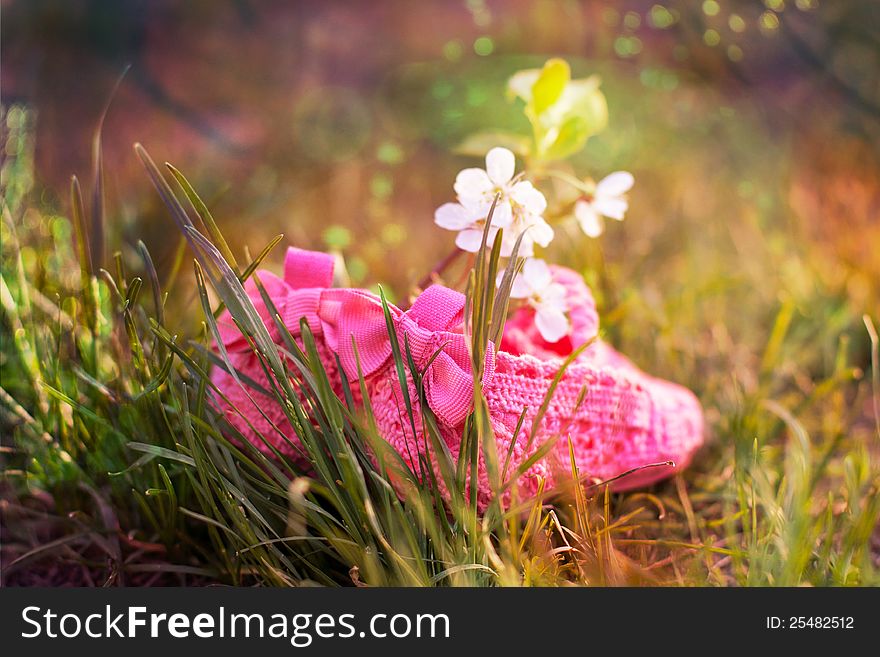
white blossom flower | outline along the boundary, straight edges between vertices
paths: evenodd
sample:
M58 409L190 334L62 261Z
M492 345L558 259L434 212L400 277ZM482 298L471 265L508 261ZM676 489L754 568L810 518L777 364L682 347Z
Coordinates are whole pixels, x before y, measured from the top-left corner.
M604 227L603 217L607 217L618 221L623 220L628 207L628 202L624 195L634 185L634 179L631 173L619 171L610 174L597 183L592 197L578 200L575 204L574 215L584 233L590 237L597 237L602 234Z
M552 274L546 262L540 259L529 259L525 263L522 271L514 280L511 290L510 298L523 299L535 310L535 324L540 334L547 342L554 343L567 336L572 328L567 314L566 293L564 285L553 281ZM500 283L503 272L499 275L498 282Z
M514 212L512 221L509 227L505 229L501 249L501 256L510 257L514 246L521 233L523 236L517 256L529 258L534 255L534 243L544 247L548 246L554 236L553 228L545 221L542 215L547 205L545 196L528 181L517 184L523 186L518 190L517 197L523 200Z
M473 212L460 203L446 203L438 208L435 212L435 224L447 230L458 231L456 239L456 246L463 251L477 252L481 246L486 219L486 213L481 214ZM500 227L496 223L494 218L487 237L487 243L491 245Z
M502 256L509 256L517 237L528 229L521 246L521 254L525 256L533 254L533 244L547 245L552 240L553 232L542 216L547 204L543 194L530 183L515 177L515 156L507 148L495 147L486 154L486 169L472 168L464 169L458 174L454 186L458 203L446 203L435 211L435 223L442 228L459 232L455 242L462 250L476 252L479 248L489 211L496 195L500 195L493 214L487 244L492 245L499 228L505 228L505 238L502 244Z

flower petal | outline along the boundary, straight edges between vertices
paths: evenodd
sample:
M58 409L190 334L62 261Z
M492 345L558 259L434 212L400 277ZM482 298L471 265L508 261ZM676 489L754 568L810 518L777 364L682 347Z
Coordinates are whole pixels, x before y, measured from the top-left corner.
M548 342L552 343L557 342L568 334L570 330L570 323L568 318L563 311L556 308L546 308L542 307L538 309L535 318L535 323L538 330L542 337Z
M513 249L520 233L510 227L506 230L502 240L502 245L500 255L506 258L512 255ZM524 234L518 251L517 256L521 258L529 258L534 255L533 242L528 233Z
M496 205L495 210L492 216L492 225L495 227L505 228L509 227L513 219L513 214L510 202L506 197L502 196ZM489 208L491 207L491 201L487 206L483 216L487 216Z
M525 262L522 272L523 277L532 289L539 294L552 282L552 274L546 262L541 259L530 259Z
M510 181L514 174L515 168L515 156L510 150L502 147L494 147L486 154L486 171L490 180L497 186L504 186Z
M618 171L610 174L597 183L596 188L596 196L618 196L625 193L631 189L634 183L634 178L631 173L623 171Z
M523 207L526 211L536 215L540 215L546 210L547 202L543 194L529 181L522 181L513 185L510 190L510 196L512 200Z
M465 251L474 253L478 251L481 243L482 236L480 232L474 229L467 229L458 234L455 241L457 247Z
M600 216L589 202L581 200L576 202L574 210L575 217L584 233L589 237L595 238L601 235L604 227Z
M566 289L564 285L556 282L552 282L543 289L541 296L542 300L542 306L553 307L563 310L567 309L566 294Z
M476 228L470 228L460 232L456 239L456 246L465 251L475 253L479 251L482 241L483 230ZM497 229L490 228L487 240L487 245L491 246L497 233Z
M508 90L527 102L530 101L532 94L532 88L534 84L540 76L541 69L528 69L519 71L512 76L508 82Z
M459 231L473 224L475 216L459 203L447 203L436 209L434 217L435 224L444 229Z
M477 168L470 168L460 171L456 178L454 185L454 189L460 201L481 201L485 195L491 194L494 186L488 175L484 170Z
M529 226L527 235L529 239L543 247L547 247L554 238L555 233L552 227L540 217L536 217Z
M624 219L624 216L628 207L628 203L626 199L618 197L603 197L597 196L593 203L593 207L596 212L602 215L619 221Z

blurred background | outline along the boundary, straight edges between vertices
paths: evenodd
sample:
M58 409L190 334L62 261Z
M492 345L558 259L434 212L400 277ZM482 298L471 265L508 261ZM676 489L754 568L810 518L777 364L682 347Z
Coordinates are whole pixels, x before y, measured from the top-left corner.
M66 213L66 188L73 172L89 183L92 132L121 72L129 65L103 126L111 244L143 238L161 269L169 267L178 240L131 147L141 141L158 162L169 161L183 171L208 203L233 247L256 253L278 232L300 247L336 249L344 254L353 284L385 283L400 297L450 250L454 236L433 226L433 209L451 199L455 173L478 160L453 154L455 145L476 129L528 130L521 108L504 97L507 76L557 55L570 61L575 77L598 73L609 104L610 125L575 158L576 170L598 178L615 169L629 169L637 177L627 221L610 227L602 241L604 269L592 278L613 328L616 319L651 311L686 287L703 296L706 318L719 310L699 281L724 288L726 329L764 318L736 313L736 303L765 300L769 309L781 295L802 300L818 287L849 302L858 313L877 308L880 267L880 12L875 1L779 0L600 1L496 0L334 2L259 0L2 0L2 93L4 106L29 108L6 119L33 121L37 186L44 206ZM557 239L551 258L595 271L595 245ZM638 298L627 304L627 286L638 284ZM278 266L283 250L277 248L269 262Z

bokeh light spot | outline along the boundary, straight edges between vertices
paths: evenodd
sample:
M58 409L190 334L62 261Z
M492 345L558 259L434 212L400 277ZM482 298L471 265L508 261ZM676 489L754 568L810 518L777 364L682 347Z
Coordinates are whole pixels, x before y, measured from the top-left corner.
M621 36L614 40L614 49L617 55L621 57L629 57L638 54L642 49L642 42L638 37L634 37Z
M661 85L663 89L667 91L671 91L677 88L679 83L679 79L677 74L672 71L664 71L664 72L661 78Z
M407 234L406 227L400 224L392 223L384 225L381 231L381 238L383 242L389 246L397 246L404 242Z
M671 26L675 22L675 18L671 12L665 7L656 3L652 7L648 15L648 20L651 26L660 29L665 29Z
M20 107L14 106L8 111L7 118L7 125L10 130L17 130L24 127L25 119L25 111Z
M449 62L456 62L461 59L463 52L463 46L460 40L454 39L445 43L443 47L443 55Z
M703 40L706 45L714 47L719 44L721 40L719 32L717 30L710 28L705 31L703 36Z
M381 200L387 199L393 192L394 185L392 179L389 175L382 173L377 173L372 178L370 182L370 189L373 196Z
M379 161L383 163L393 165L398 164L403 161L404 157L403 151L398 144L392 141L386 141L381 143L377 149L376 156Z
M737 45L733 44L727 47L727 52L728 58L732 61L737 62L742 60L743 56L743 50Z
M779 26L779 18L773 11L766 11L761 14L759 21L759 25L762 30L766 32L775 32Z
M633 11L628 11L624 17L624 24L626 28L633 30L637 29L641 24L641 17L637 12Z
M674 89L678 86L678 77L673 71L647 67L640 72L640 81L645 87L670 91Z
M489 56L494 50L494 42L489 36L482 36L475 39L473 47L475 53L480 56Z
M454 123L460 120L464 116L465 112L455 109L449 108L443 110L442 115L444 121L448 123Z
M603 10L602 15L602 19L605 24L612 27L617 26L620 22L620 15L618 11L610 7Z
M441 100L449 97L453 90L453 86L449 81L443 80L438 80L432 85L431 92L434 98Z
M742 33L746 27L746 22L739 14L731 13L728 19L728 25L730 29L734 32L738 33Z
M352 235L349 229L344 226L338 225L334 225L327 228L323 233L322 237L325 243L328 248L341 250L349 246L352 241Z
M472 84L468 86L466 97L466 101L469 106L474 107L478 107L486 104L489 99L489 90L484 86L480 84Z
M719 13L720 9L719 3L715 0L705 0L702 4L702 10L705 15L710 16L715 16Z
M483 0L467 0L467 7L471 13L475 25L482 27L484 27L490 24L492 19L491 13Z
M740 197L745 199L753 197L754 192L754 186L752 182L747 180L742 180L737 186L737 192Z
M346 259L346 269L352 282L357 284L364 280L368 272L368 267L366 262L361 258L356 256Z

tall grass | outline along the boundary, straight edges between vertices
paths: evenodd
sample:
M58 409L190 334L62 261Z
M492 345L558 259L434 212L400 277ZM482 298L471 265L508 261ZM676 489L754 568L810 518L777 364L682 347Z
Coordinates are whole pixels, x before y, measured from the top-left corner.
M451 457L423 395L420 371L387 322L409 423L423 426L429 455L410 467L379 435L371 419L368 391L361 376L362 409L351 389L336 397L306 324L299 344L275 315L282 344L273 342L242 286L277 243L275 239L254 259L233 252L204 203L177 168L157 166L141 146L135 151L185 242L176 266L163 281L143 244L123 245L108 259L102 253L106 238L99 145L95 150L94 183L87 194L72 180L68 220L39 205L32 187L29 115L15 107L4 115L7 160L3 168L2 276L0 283L3 328L0 399L4 440L4 580L21 582L51 563L85 570L95 584L182 583L461 586L590 584L749 585L880 585L875 532L880 514L879 428L865 425L858 409L878 393L877 339L870 318L864 320L872 341L872 382L850 363L846 339L842 339L831 371L817 374L806 391L781 385L777 371L810 347L810 333L795 328L792 308L783 305L760 360L759 385L747 393L735 384L720 386L725 372L709 372L701 390L712 421L713 439L689 473L649 490L619 495L590 482L529 500L496 501L479 515L470 481L482 457L496 492L506 489L507 455L497 453L479 384L484 349L501 334L515 257L498 292L499 250L482 248L469 279L466 329L471 339L475 377L475 409L465 426L460 458ZM214 407L221 394L208 377L211 367L225 368L247 389L271 395L283 410L312 466L308 472L279 454L271 459L249 442ZM211 347L222 307L230 311L264 368L271 390L258 386ZM170 295L192 300L190 317L176 317L167 312ZM194 268L191 280L179 274L183 266ZM409 381L419 398L409 400Z

